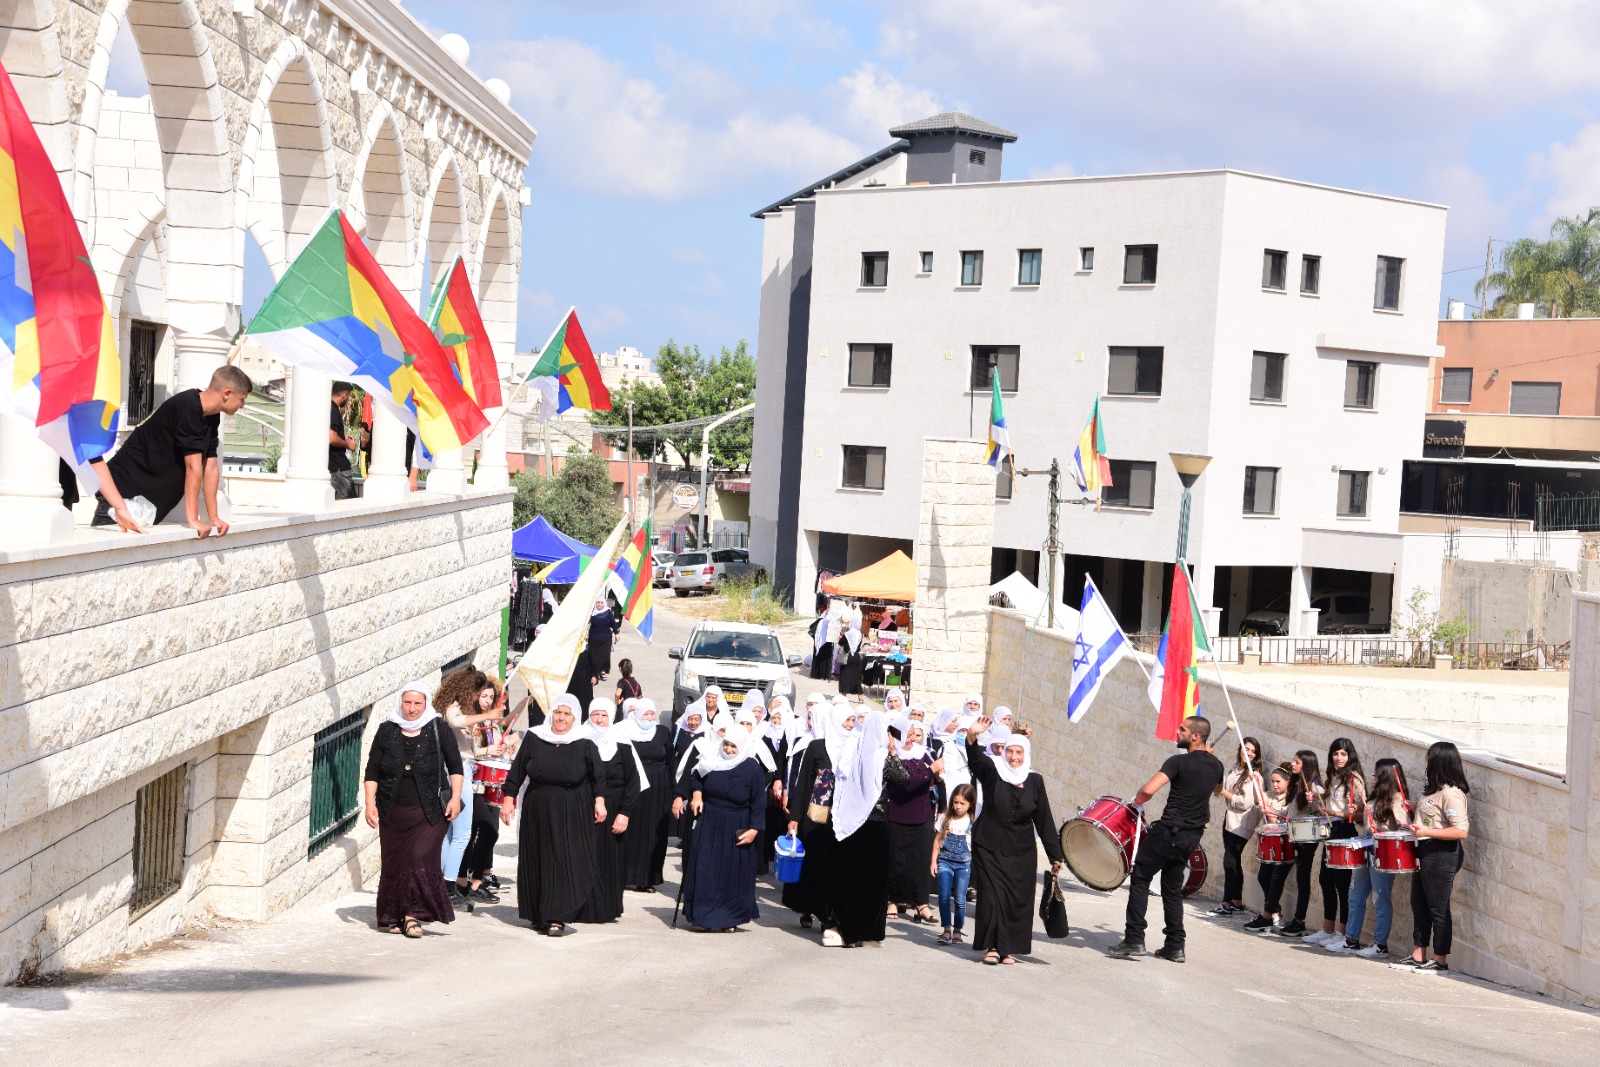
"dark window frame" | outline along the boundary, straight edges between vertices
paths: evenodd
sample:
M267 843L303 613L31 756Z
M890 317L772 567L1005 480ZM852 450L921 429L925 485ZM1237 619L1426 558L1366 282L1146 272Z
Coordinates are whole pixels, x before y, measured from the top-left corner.
M1140 245L1125 245L1124 271L1122 285L1156 285L1158 274L1159 244L1142 244ZM1134 270L1137 261L1137 271Z
M1509 387L1507 414L1540 416L1549 417L1559 415L1562 395L1562 383L1547 381L1512 381ZM1539 406L1525 391L1522 400L1523 410L1517 410L1519 403L1518 386L1527 387L1555 387L1555 412L1539 410L1526 410L1530 406Z
M1439 400L1441 404L1471 404L1474 379L1473 367L1445 367L1441 372ZM1465 385L1465 396L1448 395L1449 388L1453 382L1459 386L1464 375Z
M886 480L886 447L880 446L842 445L842 461L841 488L883 491ZM849 480L852 459L858 459L861 464L861 483L854 483ZM872 465L870 461L875 453L880 459L878 466L879 484L875 485L870 484Z
M1404 275L1406 259L1402 257L1378 255L1376 263L1374 302L1374 310L1393 312L1402 312Z
M1288 251L1267 248L1263 254L1262 289L1275 292L1287 292L1287 269Z
M847 386L853 388L889 389L892 383L892 370L893 344L864 343L851 343L847 350ZM858 354L866 354L857 350L872 349L867 381L856 381L857 358ZM877 381L880 366L883 372L883 382Z
M1246 466L1244 480L1243 511L1244 515L1276 516L1277 490L1281 475L1281 467ZM1270 474L1267 504L1266 509L1260 508L1261 476L1264 472Z
M961 260L961 285L967 287L981 287L983 283L983 270L984 252L980 250L962 250L960 254Z
M1379 364L1375 361L1361 360L1347 360L1344 402L1345 410L1375 410L1376 402L1376 390ZM1365 397L1362 396L1362 376L1365 372ZM1352 383L1352 372L1356 374Z
M1320 268L1322 257L1319 255L1301 254L1301 270L1300 291L1301 295L1320 295Z
M887 288L889 252L861 252L861 265L860 288ZM872 280L881 276L881 280Z
M1256 350L1252 354L1252 362L1250 392L1250 401L1259 403L1285 404L1285 394L1284 383L1286 375L1287 354ZM1277 396L1269 395L1274 366L1276 369ZM1259 360L1264 370L1258 375L1256 367Z
M921 268L919 273L931 273L933 269L933 251L920 251L919 256L920 264Z
M1018 249L1018 278L1017 285L1022 286L1040 286L1042 277L1042 248ZM1032 275L1030 281L1029 272L1030 260L1031 256Z
M1111 459L1109 463L1111 475L1111 484L1101 488L1101 505L1149 511L1154 509L1158 466L1155 462ZM1148 503L1136 502L1133 497L1135 473L1148 475Z
M1014 495L1015 479L1008 463L1001 463L997 469L995 495L995 500L1012 500Z
M1164 370L1164 346L1109 346L1108 355L1107 396L1160 397L1162 393ZM1129 391L1114 389L1116 360L1130 358L1134 360L1133 390ZM1153 389L1149 388L1153 375Z
M1339 472L1338 497L1336 507L1338 516L1344 518L1365 518L1369 516L1370 506L1371 471L1342 470Z
M991 391L992 383L987 362L988 353L993 352L996 356L996 364L1000 372L1002 394L1013 394L1017 392L1020 381L1020 345L971 345L970 350L969 390L975 393L985 393ZM1007 370L1008 356L1010 361L1009 376Z
M1094 268L1095 250L1094 246L1079 246L1079 272L1092 272Z

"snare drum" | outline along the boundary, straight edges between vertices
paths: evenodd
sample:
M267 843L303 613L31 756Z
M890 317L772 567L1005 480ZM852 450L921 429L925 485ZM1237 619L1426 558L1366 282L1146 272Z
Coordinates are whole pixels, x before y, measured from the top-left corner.
M1186 898L1191 896L1202 888L1208 876L1209 864L1206 854L1201 847L1197 846L1188 857L1185 883L1182 888L1182 896Z
M503 796L502 786L509 773L510 761L502 759L485 759L475 762L474 785L482 785L482 794L486 803L497 805L501 803Z
M1371 865L1377 870L1395 874L1413 873L1420 869L1416 854L1416 840L1412 830L1406 830L1373 833L1374 845Z
M1061 829L1061 843L1067 866L1082 883L1092 888L1109 891L1119 888L1131 870L1135 838L1143 817L1130 805L1118 797L1105 796L1098 799L1077 817L1064 823Z
M1329 840L1324 847L1324 863L1327 868L1338 870L1354 870L1367 866L1369 848L1358 839L1343 839L1341 840Z
M1260 826L1257 830L1257 840L1258 862L1263 865L1281 865L1293 863L1296 855L1295 845L1290 841L1288 827L1281 824Z
M1309 844L1313 846L1331 837L1331 819L1321 816L1303 816L1290 819L1288 823L1290 841L1296 844Z

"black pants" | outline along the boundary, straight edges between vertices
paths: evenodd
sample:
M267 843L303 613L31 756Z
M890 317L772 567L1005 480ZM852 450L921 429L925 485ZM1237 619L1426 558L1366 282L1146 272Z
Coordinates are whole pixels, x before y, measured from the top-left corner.
M1135 944L1144 944L1147 925L1145 916L1151 882L1159 873L1165 925L1164 930L1166 948L1182 948L1185 943L1182 888L1186 878L1188 857L1200 840L1204 829L1174 829L1159 821L1152 825L1141 840L1132 870L1126 914L1125 941Z
M1453 921L1450 904L1454 880L1464 861L1464 851L1459 842L1446 842L1425 838L1416 845L1420 869L1412 878L1411 899L1414 925L1413 944L1426 952L1431 942L1435 955L1448 956L1451 951L1453 936Z
M471 833L457 877L480 878L493 867L494 850L499 834L499 806L486 803L482 794L476 794L473 801Z
M1294 866L1285 862L1277 864L1261 864L1258 871L1258 882L1262 889L1264 901L1262 913L1270 916L1281 914L1281 897L1289 874Z
M1303 923L1307 915L1311 890L1311 873L1318 854L1318 845L1302 843L1296 845L1295 869L1297 893L1294 921Z
M1327 866L1327 851L1324 847L1322 864L1319 873L1319 883L1323 897L1323 916L1325 921L1343 924L1348 920L1349 896L1354 871L1346 869L1334 869ZM1337 841L1355 837L1357 831L1352 823L1342 820L1335 820L1331 827L1331 840Z
M1223 865L1224 869L1224 886L1222 899L1226 902L1242 900L1244 881L1242 854L1249 839L1224 830L1222 834L1224 849Z

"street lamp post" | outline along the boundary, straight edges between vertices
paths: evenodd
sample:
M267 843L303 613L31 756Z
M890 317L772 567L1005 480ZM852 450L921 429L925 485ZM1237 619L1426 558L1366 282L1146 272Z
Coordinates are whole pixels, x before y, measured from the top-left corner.
M1177 560L1186 562L1188 530L1192 505L1192 488L1213 457L1191 452L1173 452L1168 453L1182 484L1182 492L1177 540Z
M1057 560L1061 547L1058 538L1060 504L1085 505L1092 502L1092 498L1086 497L1076 500L1063 500L1060 495L1060 465L1058 459L1054 458L1048 469L1013 469L1014 475L1024 477L1042 475L1049 475L1048 496L1048 536L1046 547L1048 556L1046 599L1047 629L1054 629L1055 617L1054 608L1056 600L1055 591Z

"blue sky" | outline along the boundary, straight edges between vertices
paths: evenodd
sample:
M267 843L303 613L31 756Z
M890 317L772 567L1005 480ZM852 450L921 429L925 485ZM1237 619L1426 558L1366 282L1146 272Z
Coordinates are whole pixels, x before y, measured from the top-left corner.
M1223 165L1449 204L1445 295L1470 299L1488 237L1545 236L1551 219L1600 203L1600 70L1591 45L1600 38L1600 5L1569 0L1409 0L1342 0L1337 4L1284 3L1280 0L1154 0L1113 4L1098 0L812 0L405 0L408 9L436 32L460 32L472 45L472 70L508 81L514 106L540 131L527 177L534 199L525 212L519 348L540 344L566 306L576 303L597 350L630 343L650 354L668 337L713 348L756 335L761 227L748 213L889 142L888 126L945 109L963 109L1021 135L1004 155L1007 177L1128 172Z

